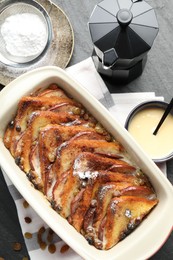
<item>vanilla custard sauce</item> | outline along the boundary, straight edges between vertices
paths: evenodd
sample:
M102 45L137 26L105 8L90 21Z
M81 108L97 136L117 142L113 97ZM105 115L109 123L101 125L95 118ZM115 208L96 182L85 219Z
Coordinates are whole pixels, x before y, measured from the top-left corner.
M133 118L130 122L128 129L130 133L134 138L141 146L151 157L152 159L156 159L165 157L169 155L169 154L173 152L173 115L169 114L160 128L156 135L152 135L159 122L164 112L165 111L161 108L156 108L150 107L152 108L147 108L138 112Z

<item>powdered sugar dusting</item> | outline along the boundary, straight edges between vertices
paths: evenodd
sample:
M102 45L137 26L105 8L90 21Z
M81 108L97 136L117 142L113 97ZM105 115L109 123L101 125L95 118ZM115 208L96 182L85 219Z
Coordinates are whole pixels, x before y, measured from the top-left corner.
M45 25L42 20L38 15L30 13L24 13L20 14L17 14L7 17L1 27L1 33L4 40L6 49L11 55L21 57L25 57L37 55L41 53L44 48L46 44L47 38L47 31Z
M74 170L73 174L76 175L81 179L93 179L98 178L96 177L100 174L99 173L98 171L88 171L90 170L86 171L82 171L78 170L79 171Z

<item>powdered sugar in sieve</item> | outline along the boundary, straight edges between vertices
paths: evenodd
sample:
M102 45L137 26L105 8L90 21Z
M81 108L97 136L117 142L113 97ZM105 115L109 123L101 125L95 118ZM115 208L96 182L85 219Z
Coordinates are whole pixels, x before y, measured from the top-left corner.
M44 9L34 1L28 1L13 1L2 10L0 14L0 58L1 62L7 65L16 66L24 66L33 62L39 59L46 51L50 44L51 39L52 35L51 30L51 24L48 16Z

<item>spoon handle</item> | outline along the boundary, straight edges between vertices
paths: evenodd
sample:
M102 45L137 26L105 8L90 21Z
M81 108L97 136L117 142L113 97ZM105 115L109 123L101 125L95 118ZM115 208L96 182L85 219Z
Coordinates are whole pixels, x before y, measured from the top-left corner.
M158 124L156 128L153 133L153 135L156 135L161 126L171 110L173 106L173 98L172 98L165 111Z

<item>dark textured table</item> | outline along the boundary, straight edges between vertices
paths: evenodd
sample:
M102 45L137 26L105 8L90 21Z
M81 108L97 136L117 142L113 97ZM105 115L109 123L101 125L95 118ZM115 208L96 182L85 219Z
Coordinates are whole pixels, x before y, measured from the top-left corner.
M148 54L147 62L144 70L142 74L139 78L127 85L123 86L119 86L114 82L106 80L105 81L110 91L114 93L141 92L155 92L157 96L163 96L168 103L173 95L173 74L172 70L173 66L173 54L172 50L173 46L173 12L172 14L173 6L173 1L169 0L149 0L148 3L155 9L159 25L159 33L150 52ZM15 207L6 187L1 174L0 175L0 228L1 232L0 243L0 257L4 257L7 260L22 260L22 257L27 256L27 254L22 235L21 234L16 212ZM70 20L74 30L75 43L74 52L71 60L69 66L77 63L91 56L93 47L92 44L88 29L88 21L95 4L101 1L95 0L54 0L54 2L65 11ZM149 259L156 260L173 260L173 232L159 251L152 257ZM167 163L168 171L168 178L173 184L173 160ZM11 246L13 241L20 242L23 247L22 251L18 252L14 252ZM172 210L173 205L170 205L170 210Z

